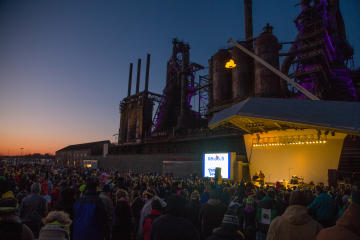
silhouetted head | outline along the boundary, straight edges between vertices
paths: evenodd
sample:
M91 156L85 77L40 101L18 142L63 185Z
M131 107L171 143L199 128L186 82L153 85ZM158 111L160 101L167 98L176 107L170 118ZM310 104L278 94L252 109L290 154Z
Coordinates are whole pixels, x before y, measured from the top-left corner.
M275 194L274 190L270 189L271 190L268 190L266 195L270 198L273 199L275 198Z
M186 201L184 197L180 195L173 194L168 198L167 205L167 213L171 215L178 216L183 216L185 208Z
M317 186L316 185L315 190L317 194L321 194L323 191L323 190L321 186Z
M40 183L36 182L32 184L31 187L31 193L35 193L39 194L41 191L41 187Z
M162 206L159 200L157 199L153 199L151 205L151 206L153 210L157 210L162 211Z
M307 204L305 192L301 191L292 191L290 195L289 204L290 205L299 205L306 206Z
M110 192L110 188L109 184L107 184L103 186L103 192L107 193Z
M94 177L90 177L87 179L86 188L86 189L92 191L96 191L98 184L98 179Z
M218 190L214 189L210 191L209 195L210 199L219 199L219 194Z

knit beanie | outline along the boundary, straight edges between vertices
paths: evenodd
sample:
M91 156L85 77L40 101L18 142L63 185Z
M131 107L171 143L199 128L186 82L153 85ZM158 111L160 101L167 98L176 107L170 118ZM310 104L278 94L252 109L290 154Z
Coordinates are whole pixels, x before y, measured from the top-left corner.
M195 190L191 193L191 197L189 197L193 200L199 200L200 199L200 195L198 191L196 190Z
M235 204L233 207L229 207L226 212L223 219L222 224L223 225L233 225L237 226L239 225L239 221L236 213L238 208Z
M0 213L4 213L15 212L18 206L18 202L14 195L12 191L9 191L1 195L0 204Z
M18 206L18 202L16 198L15 198L10 186L9 182L4 178L3 178L1 179L0 180L0 214L4 214L8 213L15 212Z

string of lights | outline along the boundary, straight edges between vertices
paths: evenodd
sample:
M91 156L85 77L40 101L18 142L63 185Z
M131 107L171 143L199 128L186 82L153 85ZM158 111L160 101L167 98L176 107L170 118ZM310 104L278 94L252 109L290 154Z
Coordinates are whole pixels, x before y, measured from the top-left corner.
M253 138L252 141L252 146L255 147L268 147L277 146L296 145L300 145L321 144L325 144L329 141L327 141L327 136L325 135L320 135L316 138L315 136L311 134L312 135L306 135L286 136L266 137L262 138L258 136L257 138Z

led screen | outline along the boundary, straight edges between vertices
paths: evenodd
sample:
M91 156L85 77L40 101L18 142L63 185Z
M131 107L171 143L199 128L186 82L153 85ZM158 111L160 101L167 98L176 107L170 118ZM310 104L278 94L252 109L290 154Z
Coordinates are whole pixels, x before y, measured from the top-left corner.
M221 169L221 174L222 178L230 178L230 153L212 153L210 154L204 154L203 157L203 176L206 177L215 177L215 168L220 167Z

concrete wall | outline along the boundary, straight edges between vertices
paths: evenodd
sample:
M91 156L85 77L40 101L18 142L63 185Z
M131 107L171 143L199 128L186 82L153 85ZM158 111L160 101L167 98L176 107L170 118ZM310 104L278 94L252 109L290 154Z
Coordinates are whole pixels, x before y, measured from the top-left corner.
M274 182L284 179L288 181L290 176L295 175L303 177L305 182L315 181L314 183L322 182L326 184L328 183L328 169L337 169L345 135L346 134L336 133L335 136L327 135L327 142L324 144L314 144L292 145L279 146L257 147L252 147L252 139L258 137L254 134L250 134L244 135L247 154L250 164L250 173L252 177L255 172L262 171L266 176L265 181ZM311 134L317 136L317 130L307 129L309 130L297 130L275 131L271 131L265 134L259 134L261 138L267 137L282 136L304 135Z
M185 159L188 160L198 161L202 158L196 154L125 154L122 155L109 155L105 158L101 157L98 157L99 163L99 168L115 168L120 169L124 171L129 170L137 170L143 172L149 171L153 172L155 171L162 174L163 168L163 161L177 161L177 160L181 161ZM179 169L179 173L183 173L182 169ZM189 176L191 173L189 171Z

